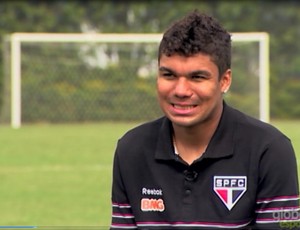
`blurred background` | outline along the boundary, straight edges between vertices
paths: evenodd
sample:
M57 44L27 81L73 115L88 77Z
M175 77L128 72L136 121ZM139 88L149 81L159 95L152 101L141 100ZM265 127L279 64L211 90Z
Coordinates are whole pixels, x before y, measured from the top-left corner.
M220 20L229 32L267 32L270 36L270 114L272 119L295 119L300 117L300 80L299 76L300 68L300 24L300 2L295 0L277 1L266 0L262 1L234 1L219 0L209 1L193 0L183 1L179 0L149 1L108 1L104 0L68 1L47 1L43 0L29 1L8 1L3 0L0 4L1 18L0 34L3 38L3 42L0 47L0 87L2 93L0 94L1 122L8 123L10 118L10 48L7 36L14 32L65 33L161 33L168 27L171 22L180 18L188 12L197 9L213 16ZM49 44L31 43L22 45L22 122L70 122L98 120L145 120L156 117L159 113L155 100L155 92L153 86L155 79L156 44L149 44L119 45L95 44L75 46L70 43L60 44ZM234 88L241 91L245 91L245 81L251 86L251 76L256 75L253 71L247 78L246 67L240 72L237 67L234 71L234 79L246 75L242 81L236 80ZM243 62L252 53L252 61L258 59L258 54L252 46L243 50L241 56L232 55L237 59ZM149 73L149 68L154 66L154 71ZM139 103L139 108L133 107L134 103ZM145 70L149 76L142 76ZM250 109L251 116L256 113ZM242 100L238 96L235 100ZM243 104L247 103L244 98ZM148 109L148 113L143 112Z
M110 199L111 165L116 140L128 129L140 123L160 116L161 112L156 102L155 84L157 44L135 43L131 44L67 43L46 43L34 42L21 44L21 82L22 127L19 131L10 129L11 109L11 56L10 35L17 32L34 33L82 33L91 35L105 33L162 33L174 21L195 9L215 17L231 32L267 32L270 37L270 113L271 123L286 132L293 142L296 151L299 155L300 128L300 1L294 0L206 0L149 0L145 1L99 0L74 0L70 1L56 0L1 0L0 5L0 33L2 40L0 47L0 141L0 177L2 185L0 189L0 225L75 226L108 226L110 221ZM232 91L227 95L229 102L251 115L257 116L258 92L258 66L259 48L257 43L241 46L236 43L233 50L233 82Z

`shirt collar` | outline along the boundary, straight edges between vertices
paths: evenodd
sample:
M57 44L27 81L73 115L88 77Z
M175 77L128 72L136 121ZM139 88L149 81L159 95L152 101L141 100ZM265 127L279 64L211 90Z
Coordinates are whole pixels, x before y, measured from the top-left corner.
M218 126L207 148L205 153L203 154L203 158L218 158L227 157L233 155L235 143L234 138L234 136L236 128L236 120L234 117L234 113L233 115L232 110L224 101L223 106L223 112Z
M156 149L155 158L159 160L174 160L175 158L173 143L172 137L173 131L172 125L170 120L168 118L164 117L158 134L158 139Z
M228 157L233 155L234 149L235 144L234 137L236 126L236 122L234 117L232 113L233 109L226 105L225 101L224 103L223 110L221 118L218 126L207 148L205 153L202 155L201 159L206 158L219 158ZM174 152L173 142L172 138L173 130L171 122L166 116L162 121L161 127L160 127L157 145L156 147L155 158L159 160L173 160L177 157Z

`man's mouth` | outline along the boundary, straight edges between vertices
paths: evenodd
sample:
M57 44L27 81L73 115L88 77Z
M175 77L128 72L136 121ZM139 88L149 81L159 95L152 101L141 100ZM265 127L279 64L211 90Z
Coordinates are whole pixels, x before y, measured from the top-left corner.
M184 105L172 104L175 109L185 110L189 110L194 108L195 107L197 106L193 105Z

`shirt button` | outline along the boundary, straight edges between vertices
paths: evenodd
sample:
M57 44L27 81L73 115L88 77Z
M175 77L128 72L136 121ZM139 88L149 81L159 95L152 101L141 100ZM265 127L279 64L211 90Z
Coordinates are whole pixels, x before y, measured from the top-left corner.
M191 190L190 189L186 189L185 192L186 195L190 195L191 194Z

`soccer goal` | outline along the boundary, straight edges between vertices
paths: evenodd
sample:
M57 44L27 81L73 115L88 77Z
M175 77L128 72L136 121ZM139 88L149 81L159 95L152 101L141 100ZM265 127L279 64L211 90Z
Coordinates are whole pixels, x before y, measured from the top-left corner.
M75 122L108 120L113 121L136 121L153 119L161 114L156 102L155 83L157 59L157 47L163 34L68 34L46 33L12 33L7 40L11 51L4 54L8 57L10 69L5 71L10 76L8 82L11 87L6 87L4 98L2 117L9 117L12 128L19 128L22 122ZM233 47L232 63L233 75L233 81L231 89L226 96L226 100L243 111L264 121L269 122L269 37L266 32L253 33L232 33ZM10 104L10 110L4 109Z

